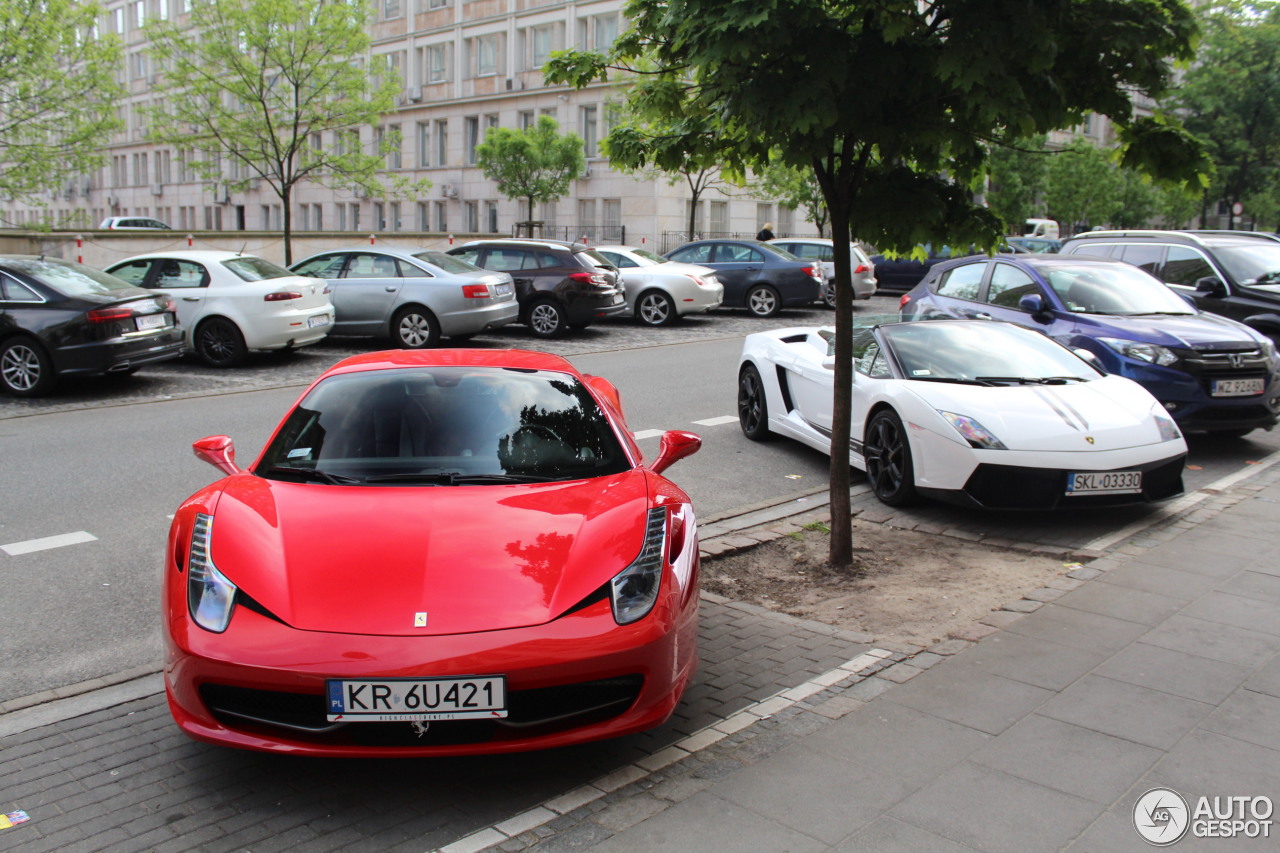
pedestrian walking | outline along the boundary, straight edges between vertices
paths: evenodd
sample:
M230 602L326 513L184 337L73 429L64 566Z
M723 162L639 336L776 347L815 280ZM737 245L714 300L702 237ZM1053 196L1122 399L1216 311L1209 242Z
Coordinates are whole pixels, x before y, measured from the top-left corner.
M766 222L760 232L756 235L756 239L760 241L767 241L775 238L775 236L772 230L772 222Z

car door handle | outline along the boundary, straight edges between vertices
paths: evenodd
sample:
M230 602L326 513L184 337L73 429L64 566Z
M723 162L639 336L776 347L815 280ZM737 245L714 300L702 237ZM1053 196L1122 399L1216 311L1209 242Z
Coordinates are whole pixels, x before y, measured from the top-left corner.
M396 292L397 288L394 286L384 286L385 292L392 293Z
M197 302L201 300L201 297L195 296L196 297L190 296L182 297L182 300L188 302Z
M988 320L992 320L992 315L982 312L974 314L974 319Z

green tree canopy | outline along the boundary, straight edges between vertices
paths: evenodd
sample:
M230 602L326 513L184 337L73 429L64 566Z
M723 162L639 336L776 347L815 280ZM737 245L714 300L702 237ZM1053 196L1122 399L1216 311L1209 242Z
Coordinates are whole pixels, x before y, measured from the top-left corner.
M1042 209L1049 155L1044 149L1046 136L1041 134L1026 140L1017 140L1007 145L993 145L990 151L987 164L988 183L985 196L989 208L1004 224L1007 234L1021 234L1026 219L1036 217Z
M160 95L148 113L150 140L194 153L186 163L209 180L239 189L255 178L264 181L282 201L286 264L291 260L292 194L300 182L312 180L377 196L418 189L422 186L378 174L387 164L386 155L399 145L398 133L377 133L381 145L362 142L360 130L377 124L381 115L391 110L404 82L384 68L365 69L364 58L371 44L368 32L370 5L339 0L193 0L188 22L159 20L149 25L151 52L163 73ZM224 160L229 161L239 178L224 173Z
M528 222L533 220L535 203L553 201L566 194L572 181L582 176L585 171L584 141L575 133L559 134L559 124L550 116L540 116L536 123L523 130L498 127L489 129L484 139L476 148L476 163L487 179L496 181L498 190L508 199L525 199Z
M850 233L884 248L907 251L923 241L994 246L1003 231L997 218L971 200L970 186L981 175L990 141L1018 139L1079 123L1087 112L1104 113L1121 126L1127 162L1192 181L1205 162L1190 136L1163 117L1134 118L1130 99L1134 92L1158 95L1168 83L1171 57L1189 59L1195 22L1183 0L987 0L843 2L839 0L629 0L625 11L635 26L616 41L610 55L575 52L553 56L548 79L582 86L608 76L613 68L637 73L628 97L635 109L678 130L687 122L685 139L610 146L611 155L633 166L651 163L667 169L675 149L714 144L729 166L761 166L776 149L789 165L813 169L830 211L837 283L831 478L831 564L840 568L853 563L849 496L850 391L852 380L852 310L849 253Z
M65 0L0 0L0 196L26 199L41 191L60 188L69 178L90 173L104 162L106 145L122 125L114 108L123 91L116 79L121 67L121 44L116 36L97 33L98 4Z
M762 199L778 201L787 207L804 211L806 221L811 222L817 228L819 236L826 236L828 214L822 190L812 169L782 164L776 154L768 164L756 170L754 186L755 194Z
M1207 4L1201 11L1204 36L1196 62L1191 66L1172 102L1184 111L1186 127L1206 142L1217 171L1209 196L1232 203L1270 194L1269 187L1280 178L1280 49L1280 2L1229 0ZM1228 227L1236 227L1233 216Z
M1120 202L1121 180L1107 152L1083 141L1078 141L1050 157L1048 169L1046 199L1050 214L1060 221L1064 238L1082 227L1108 223Z

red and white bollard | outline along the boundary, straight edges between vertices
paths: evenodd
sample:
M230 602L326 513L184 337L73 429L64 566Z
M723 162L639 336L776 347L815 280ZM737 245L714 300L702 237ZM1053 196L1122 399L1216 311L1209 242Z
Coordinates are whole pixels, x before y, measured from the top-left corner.
M374 234L370 234L369 237L370 245L375 245L376 243L376 235Z
M193 248L193 234L187 234L186 239L188 248Z
M83 264L82 250L83 242L83 238L81 234L76 234L77 259L77 263Z
M455 235L451 234L448 237L448 241L449 245L453 245L454 241L454 236Z

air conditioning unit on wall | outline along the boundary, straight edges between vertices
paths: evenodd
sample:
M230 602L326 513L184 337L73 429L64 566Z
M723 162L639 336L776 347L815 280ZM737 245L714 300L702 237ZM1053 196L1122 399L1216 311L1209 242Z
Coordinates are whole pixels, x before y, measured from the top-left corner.
M457 199L459 196L459 191L455 186L448 184L441 184L441 192L443 197L449 199Z

